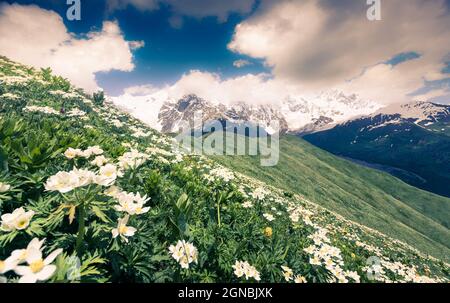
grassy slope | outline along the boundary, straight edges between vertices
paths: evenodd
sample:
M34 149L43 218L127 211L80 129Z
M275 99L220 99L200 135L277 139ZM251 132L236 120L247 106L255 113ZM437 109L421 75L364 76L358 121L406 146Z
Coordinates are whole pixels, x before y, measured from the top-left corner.
M387 174L357 165L334 156L311 145L305 141L292 136L286 136L281 139L280 163L274 167L260 167L258 159L250 157L217 157L219 161L227 166L280 188L300 194L314 202L340 214L347 218L378 230L389 235L405 241L423 251L448 260L450 243L450 199L439 196L414 188Z
M393 124L373 129L369 131L360 131L365 127L374 122L370 119L354 120L348 124L339 126L329 130L305 136L305 140L318 147L336 154L372 163L386 165L402 169L420 176L419 180L406 175L393 173L393 175L414 186L450 198L450 142L450 138L442 132L434 132L410 122L405 122L401 124ZM373 119L381 124L379 116ZM450 123L443 121L444 125Z
M285 282L281 266L289 265L295 274L304 276L309 283L342 280L356 281L355 274L364 282L372 282L366 273L368 257L378 256L385 271L377 280L407 282L428 280L449 281L449 267L438 260L424 256L407 245L344 219L296 195L285 195L283 191L234 173L231 181L224 180L231 172L223 171L215 162L205 158L181 153L172 141L108 104L102 105L72 86L64 79L50 75L48 71L37 71L0 57L0 181L11 186L0 197L0 213L10 213L19 207L35 212L27 230L0 231L0 260L6 260L14 250L25 248L33 237L46 238L44 256L59 247L65 252L55 260L58 269L49 282L68 282L72 257L77 256L81 259L81 282L240 282L247 281L234 275L232 265L239 260L246 260L259 271L263 282ZM112 230L117 227L117 220L126 214L115 208L118 199L105 195L105 187L92 183L88 189L83 185L63 195L53 191L46 191L44 185L49 178L58 172L71 171L75 166L99 175L99 168L83 157L69 160L62 153L70 147L84 149L95 144L100 146L111 163L115 165L125 164L121 158L132 146L148 159L135 169L124 168L124 174L116 179L115 185L124 191L146 195L152 199L145 204L151 207L148 213L131 216L128 225L137 228L136 234L126 242L119 238L112 239ZM189 240L198 250L198 264L192 263L188 270L182 268L169 253L169 246L181 239ZM70 213L66 206L75 207L75 216L72 223L67 219ZM6 274L9 283L20 278L12 271ZM320 264L310 262L313 255L321 255ZM70 116L73 111L83 112L81 116ZM250 202L252 206L245 209L243 202ZM271 222L267 218L268 213L275 217ZM314 252L304 250L313 246Z

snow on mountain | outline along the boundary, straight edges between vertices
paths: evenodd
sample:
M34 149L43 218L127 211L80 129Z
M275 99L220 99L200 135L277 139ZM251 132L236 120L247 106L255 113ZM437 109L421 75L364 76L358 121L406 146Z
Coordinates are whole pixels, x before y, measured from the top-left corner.
M119 97L111 97L113 103L121 109L129 113L138 119L142 121L151 127L159 131L162 131L162 126L159 121L158 115L163 105L167 99L167 94L163 92L159 92L151 95L145 96L135 96L128 94L123 95Z
M159 116L159 122L162 126L162 132L178 132L182 121L185 121L192 125L195 113L202 112L202 121L205 122L212 120L228 121L237 124L256 123L260 125L268 131L274 121L280 123L280 131L287 131L288 125L278 110L269 105L250 105L243 103L239 103L232 105L226 105L218 103L213 103L193 95L188 95L177 101L173 101L165 102L160 111Z
M387 107L381 109L377 111L374 115L382 114L383 115L400 115L404 119L409 119L413 120L416 124L420 124L426 126L432 125L433 123L449 117L450 117L450 106L446 105L437 104L429 102L416 101L418 102L414 102L403 104L393 104Z
M373 113L383 106L374 102L362 100L356 94L347 95L340 91L332 90L333 91L324 92L315 97L307 98L309 99L302 98L298 100L294 99L284 100L281 111L286 119L291 132L299 133L312 132L331 126L335 123L339 123L356 116Z
M113 102L152 127L163 132L177 132L183 120L192 123L195 112L202 111L203 115L203 121L212 120L223 120L235 123L257 123L270 132L274 131L271 127L272 122L278 121L281 132L302 133L309 133L326 128L355 116L370 114L381 108L380 104L363 100L356 95L347 95L341 92L333 90L333 91L324 92L314 97L290 97L280 101L277 105L272 104L260 105L250 104L243 102L238 102L231 104L224 104L214 100L206 100L192 94L175 101L168 97L167 93L161 92L147 96L135 96L129 95L113 98Z

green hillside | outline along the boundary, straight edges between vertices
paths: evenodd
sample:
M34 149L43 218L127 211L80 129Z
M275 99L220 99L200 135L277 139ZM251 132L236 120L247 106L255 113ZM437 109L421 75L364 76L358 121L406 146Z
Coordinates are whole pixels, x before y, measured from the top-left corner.
M272 167L262 167L259 163L259 159L252 157L218 157L219 161L228 167L244 173L274 186L300 195L345 217L402 240L425 252L448 259L450 255L450 199L429 193L410 186L386 173L381 172L355 164L337 157L314 146L294 136L283 136L280 143L281 148L279 165Z
M276 282L280 283L349 282L450 282L449 264L423 253L432 252L446 260L448 249L442 244L448 231L440 224L403 206L405 216L413 216L416 225L428 230L428 241L411 228L394 224L385 212L366 212L377 218L385 217L385 223L393 228L392 234L412 237L422 252L405 243L348 220L300 196L272 186L286 187L281 176L275 171L270 185L228 169L207 157L187 154L172 139L157 132L105 101L102 94L89 95L47 69L38 70L0 58L0 282L115 282L140 283L163 282ZM324 160L321 167L317 167L318 157L315 164L316 175L303 173L311 185L320 182L307 190L322 205L332 204L335 195L347 203L353 203L353 211L337 200L333 203L347 212L348 218L362 219L353 214L364 204L358 199L348 200L348 192L331 187L326 172L340 173ZM248 174L263 173L248 161L240 160L239 171L248 165ZM347 178L348 187L363 181ZM437 221L445 221L445 216L434 215ZM365 194L375 195L374 190L367 190Z
M305 140L318 147L337 155L367 162L371 165L382 165L384 170L411 185L442 196L450 197L450 137L446 135L447 129L450 125L450 106L434 105L442 110L441 116L436 118L441 120L430 125L428 121L426 127L411 120L401 118L399 123L383 124L386 119L400 119L395 115L390 116L382 115L371 116L353 120L335 127L331 129L304 136Z

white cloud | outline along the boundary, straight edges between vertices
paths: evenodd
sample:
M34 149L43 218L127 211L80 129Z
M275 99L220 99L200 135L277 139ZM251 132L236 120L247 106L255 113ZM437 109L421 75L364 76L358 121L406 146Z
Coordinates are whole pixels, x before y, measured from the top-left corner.
M439 88L437 89L428 91L428 92L412 96L413 100L420 101L425 101L434 100L440 97L445 96L447 97L447 103L449 103L450 101L450 89L446 88Z
M145 46L145 41L141 41L143 40L139 41L131 41L130 40L129 45L132 50L135 50L141 48Z
M233 62L233 66L238 67L236 68L240 68L253 64L250 61L242 59L238 60L237 60Z
M135 86L129 87L124 90L124 93L129 95L136 96L141 96L148 95L158 92L156 91L160 90L152 85L141 85L139 86Z
M443 66L443 59L450 51L450 18L444 0L427 1L419 0L412 0L407 3L403 0L382 1L382 21L371 22L366 19L366 1L346 1L342 3L330 0L280 1L265 0L257 13L237 26L229 48L238 53L265 60L266 64L273 68L274 78L292 82L306 91L336 87L360 94L364 97L387 103L404 101L408 99L407 94L423 86L425 80L441 79L447 77L440 72ZM422 55L419 59L408 61L394 67L386 64L379 64L398 54L413 51Z
M174 85L157 88L150 85L133 87L126 89L123 95L116 98L116 100L137 100L137 98L130 98L130 96L141 96L145 95L144 99L151 99L158 95L158 100L162 96L167 100L177 100L188 94L194 94L211 102L229 104L241 102L246 102L252 104L278 104L288 97L304 95L297 87L282 81L272 79L266 74L262 74L254 75L250 74L243 76L227 79L223 79L217 74L197 70L193 70L183 75Z
M114 70L131 71L134 67L131 50L143 46L142 42L129 42L125 40L117 22L104 22L101 31L91 31L83 37L78 37L67 31L62 19L58 14L52 11L42 9L34 5L24 6L16 4L1 4L0 9L0 53L14 60L37 67L51 67L55 73L68 78L76 85L81 87L90 92L98 89L94 73Z

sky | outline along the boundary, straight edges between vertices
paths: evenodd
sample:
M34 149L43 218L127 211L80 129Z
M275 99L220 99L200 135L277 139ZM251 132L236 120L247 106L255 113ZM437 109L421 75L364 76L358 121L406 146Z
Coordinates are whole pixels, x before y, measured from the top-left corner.
M188 93L195 93L205 98L225 102L275 103L284 98L310 96L326 90L337 89L385 104L415 100L428 100L450 104L450 0L381 0L381 21L369 21L365 15L368 8L365 0L95 0L81 0L81 20L69 21L66 16L68 6L65 0L8 1L0 3L0 54L23 63L39 67L49 67L89 92L103 88L109 96L133 96L162 94L174 99Z

